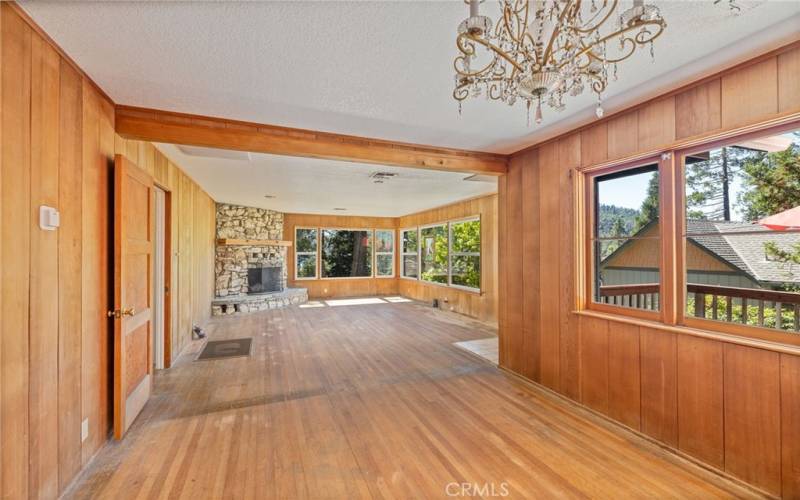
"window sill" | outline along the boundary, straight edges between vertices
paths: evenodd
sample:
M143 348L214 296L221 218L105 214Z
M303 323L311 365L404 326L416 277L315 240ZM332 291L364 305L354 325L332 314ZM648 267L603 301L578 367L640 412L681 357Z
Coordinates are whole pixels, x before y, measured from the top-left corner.
M800 346L786 343L747 337L726 333L678 325L667 325L656 321L635 318L623 315L586 310L573 311L573 314L623 323L685 335L689 335L723 342L768 350L781 353L800 356ZM800 343L800 334L796 342Z

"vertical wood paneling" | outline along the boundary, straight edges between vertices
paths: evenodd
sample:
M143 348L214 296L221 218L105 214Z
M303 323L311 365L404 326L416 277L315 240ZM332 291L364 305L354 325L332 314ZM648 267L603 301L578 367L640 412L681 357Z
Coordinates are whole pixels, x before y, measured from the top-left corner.
M530 379L537 381L541 381L541 338L540 334L541 324L538 320L541 300L540 291L540 199L539 187L541 182L538 154L534 151L522 157L523 168L521 172L522 182L522 250L522 264L521 273L519 277L522 281L523 305L523 316L522 321L524 326L523 345L524 360L523 369L523 374Z
M58 490L58 288L53 286L53 278L58 276L58 260L52 257L58 254L58 232L39 229L39 206L58 207L59 123L59 82L60 60L58 54L38 34L33 34L31 41L31 124L30 225L29 230L31 235L29 347L30 351L29 384L30 468L29 486L31 492L38 492L41 497L56 497Z
M608 158L608 130L606 121L581 131L581 166L587 166L604 161Z
M59 373L58 398L59 425L58 430L59 486L62 491L81 468L81 441L80 437L81 415L81 346L82 302L82 242L82 93L81 76L68 64L62 60L60 81L59 140L60 155L59 162L59 198L60 226L58 230L58 300L59 316L58 369Z
M774 494L781 494L781 448L780 357L777 353L728 343L724 349L724 409L725 469L737 476Z
M638 141L638 112L635 110L613 118L608 121L607 130L607 140L608 142L607 151L609 159L620 158L633 153L639 150Z
M608 341L608 370L609 416L634 429L639 430L641 417L640 401L640 348L639 327L633 325L618 323L610 323Z
M508 329L507 320L507 284L509 277L509 267L507 261L508 236L507 215L507 204L508 198L507 191L508 175L503 175L498 178L498 198L497 202L498 212L498 296L497 304L498 326L498 362L500 366L508 367L508 352L511 334Z
M721 125L721 79L714 79L696 86L676 95L675 100L675 123L676 129L675 133L676 139L691 137L719 129Z
M515 159L510 162L507 178L506 249L506 265L518 274L523 265L522 248L523 241L522 194L522 172L525 164L524 159ZM514 279L509 278L506 283L506 326L509 338L507 357L507 368L520 373L524 371L526 363L523 355L525 344L525 335L523 321L523 282L517 274Z
M800 498L800 357L782 354L780 359L781 393L781 434L782 454L782 494L783 498Z
M668 98L657 100L649 103L638 110L638 149L641 151L648 151L673 142L675 138L675 97L668 97Z
M510 175L501 183L498 204L509 217L522 206L524 231L530 231L527 220L539 214L539 245L523 244L522 273L516 259L502 258L499 272L509 280L500 297L500 310L516 308L517 294L524 294L526 309L537 309L530 301L538 291L539 318L524 314L522 327L507 328L500 324L502 352L513 353L519 342L529 339L533 328L543 337L550 332L559 331L559 390L569 397L636 428L661 441L717 467L724 467L728 458L735 458L731 473L752 482L755 475L765 476L775 490L775 465L763 459L765 446L774 454L778 446L774 436L783 432L783 495L796 496L800 474L798 436L795 373L787 367L780 388L785 407L781 405L783 424L750 408L761 405L761 401L729 406L726 394L732 392L730 368L723 359L726 342L696 338L652 328L639 328L639 363L631 361L637 356L632 328L614 321L572 314L577 298L573 285L576 281L573 255L574 242L579 239L571 212L583 200L573 200L568 174L561 177L557 196L549 196L550 161L541 153L550 146L548 142L511 155L512 166L526 156L538 155L537 172L528 172L519 180ZM655 99L630 110L555 139L559 146L558 163L562 173L575 166L591 166L619 157L650 152L690 137L697 138L800 110L800 49L795 44L791 50L736 68L671 95ZM757 374L750 382L754 395L758 386L773 416L778 414L778 407L769 403L778 386L774 378ZM549 309L545 295L549 290L544 274L557 276L561 295L556 319L543 317ZM509 223L500 234L501 252L511 252L518 243L518 226ZM745 440L766 433L766 445L741 444L733 455L727 448L732 431ZM533 291L529 285L536 281L526 277L525 268L537 265L540 273ZM578 322L574 347L568 342L570 321ZM560 240L554 257L547 240L552 233ZM558 206L558 222L550 221L554 205ZM542 349L541 364L553 363ZM521 274L522 290L511 282ZM522 182L521 194L516 190L516 182ZM755 453L747 453L748 446L755 447ZM558 266L558 272L551 272L549 266Z
M581 401L584 405L606 414L608 413L609 395L609 373L608 360L609 322L601 319L586 317L581 317L580 322L580 337Z
M800 78L797 77L800 75L800 48L796 48L792 50L781 54L777 58L778 80L778 110L780 113L794 111L800 109Z
M29 430L29 321L30 219L30 203L31 43L31 30L5 3L0 6L3 10L2 21L2 63L0 80L2 85L2 147L0 168L3 181L0 196L3 265L0 271L0 319L3 333L0 364L2 405L0 409L0 467L3 481L0 485L0 498L24 498L28 496Z
M757 122L778 112L778 86L777 57L773 57L766 60L747 66L729 74L723 76L721 80L721 124L723 128L731 128Z
M679 336L677 340L678 408L678 447L683 451L719 468L724 468L723 403L723 353L722 344L715 341L689 336Z
M575 246L575 219L573 194L574 168L580 166L580 134L573 134L559 141L559 219L558 223L559 245L558 259L560 280L559 285L559 310L558 315L560 336L559 341L560 358L559 363L559 391L571 398L578 399L580 392L578 321L572 313L575 308L574 266Z
M108 262L109 178L108 158L100 148L100 96L84 79L83 86L83 130L82 235L82 316L81 367L82 407L81 420L88 419L89 435L82 445L81 462L85 465L99 446L105 441L104 422L100 422L100 408L107 400L107 394L102 393L104 384L97 382L109 376L103 369L108 353L102 350L108 334L108 290L102 285L108 282Z
M641 431L671 446L676 446L678 430L677 421L677 390L676 335L669 332L645 328L640 328L641 375L641 405L642 411Z
M540 358L541 384L553 389L558 389L560 352L559 345L560 330L559 311L559 290L555 287L561 280L557 263L560 258L559 248L560 238L555 237L555 229L560 218L559 210L560 172L558 142L549 142L539 149L539 169L541 173L539 177L539 227L544 229L548 236L541 239L539 270L541 289L539 295L540 306L539 311Z

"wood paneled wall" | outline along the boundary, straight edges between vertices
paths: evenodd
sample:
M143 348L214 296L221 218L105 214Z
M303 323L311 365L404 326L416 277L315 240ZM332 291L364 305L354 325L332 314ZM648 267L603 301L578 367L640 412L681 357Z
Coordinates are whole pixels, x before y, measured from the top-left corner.
M609 316L577 314L576 269L577 211L582 210L580 181L575 169L646 153L667 150L680 141L699 139L800 112L800 48L798 43L550 141L529 148L512 156L509 173L499 181L500 365L559 392L623 424L776 495L792 498L800 497L800 356L744 345L723 336L704 338L654 324L624 322Z
M195 325L203 325L210 317L210 306L214 293L215 219L216 210L214 200L194 181L149 142L124 139L115 135L115 153L122 154L152 175L157 185L171 195L170 218L172 225L171 238L172 252L171 271L172 291L171 296L172 314L177 318L176 327L171 333L172 358L173 362L192 337L191 329Z
M400 229L474 216L481 216L481 260L482 264L481 275L482 291L479 293L427 283L422 281L399 278L399 252L397 261L398 293L403 296L429 303L435 298L439 300L442 308L470 316L488 322L497 322L497 194L463 201L401 217L397 221L397 238L400 242Z
M110 325L106 315L109 306L111 231L109 224L110 190L115 141L113 104L19 12L14 4L0 3L0 85L2 112L0 119L0 381L0 498L57 497L105 442L110 432L111 365ZM150 169L165 186L178 188L177 179L186 179L182 190L191 201L176 216L179 226L187 230L189 245L180 247L180 265L194 270L189 281L179 281L178 310L190 310L174 345L181 346L189 337L189 323L202 321L209 313L213 274L212 260L214 203L174 166L164 170L165 160L153 160L163 168L152 170L150 161L137 156L131 159ZM43 231L38 226L39 208L42 204L58 208L62 222L57 231ZM88 438L81 440L82 421L88 420ZM137 148L152 154L152 146Z
M440 299L443 308L489 322L497 322L497 195L493 194L459 202L425 211L396 218L299 214L285 214L283 239L294 241L295 227L336 227L354 229L395 229L396 250L395 255L395 278L335 279L295 280L295 270L294 245L287 250L288 286L307 288L310 298L349 297L371 295L400 295L429 303L435 298ZM480 215L482 223L482 267L481 278L484 290L480 293L400 278L400 229L462 218Z
M309 298L350 297L372 295L396 295L398 291L396 278L331 279L295 280L295 248L293 244L287 251L287 262L288 286L293 287L308 288ZM306 214L284 214L283 239L294 242L295 227L319 227L357 229L397 229L397 219L385 217L338 216Z

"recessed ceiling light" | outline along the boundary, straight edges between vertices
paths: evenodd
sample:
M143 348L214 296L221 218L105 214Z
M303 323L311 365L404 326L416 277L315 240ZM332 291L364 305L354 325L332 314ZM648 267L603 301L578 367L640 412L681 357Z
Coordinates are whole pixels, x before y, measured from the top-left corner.
M348 210L346 208L336 207L337 208L333 208L333 210L338 211L344 211Z

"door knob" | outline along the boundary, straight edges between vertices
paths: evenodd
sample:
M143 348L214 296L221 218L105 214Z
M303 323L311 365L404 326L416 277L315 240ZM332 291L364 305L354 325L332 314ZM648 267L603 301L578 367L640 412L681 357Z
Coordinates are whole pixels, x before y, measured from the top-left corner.
M107 312L107 316L110 318L120 319L124 316L133 316L135 313L135 307L130 307L132 308L111 310Z

